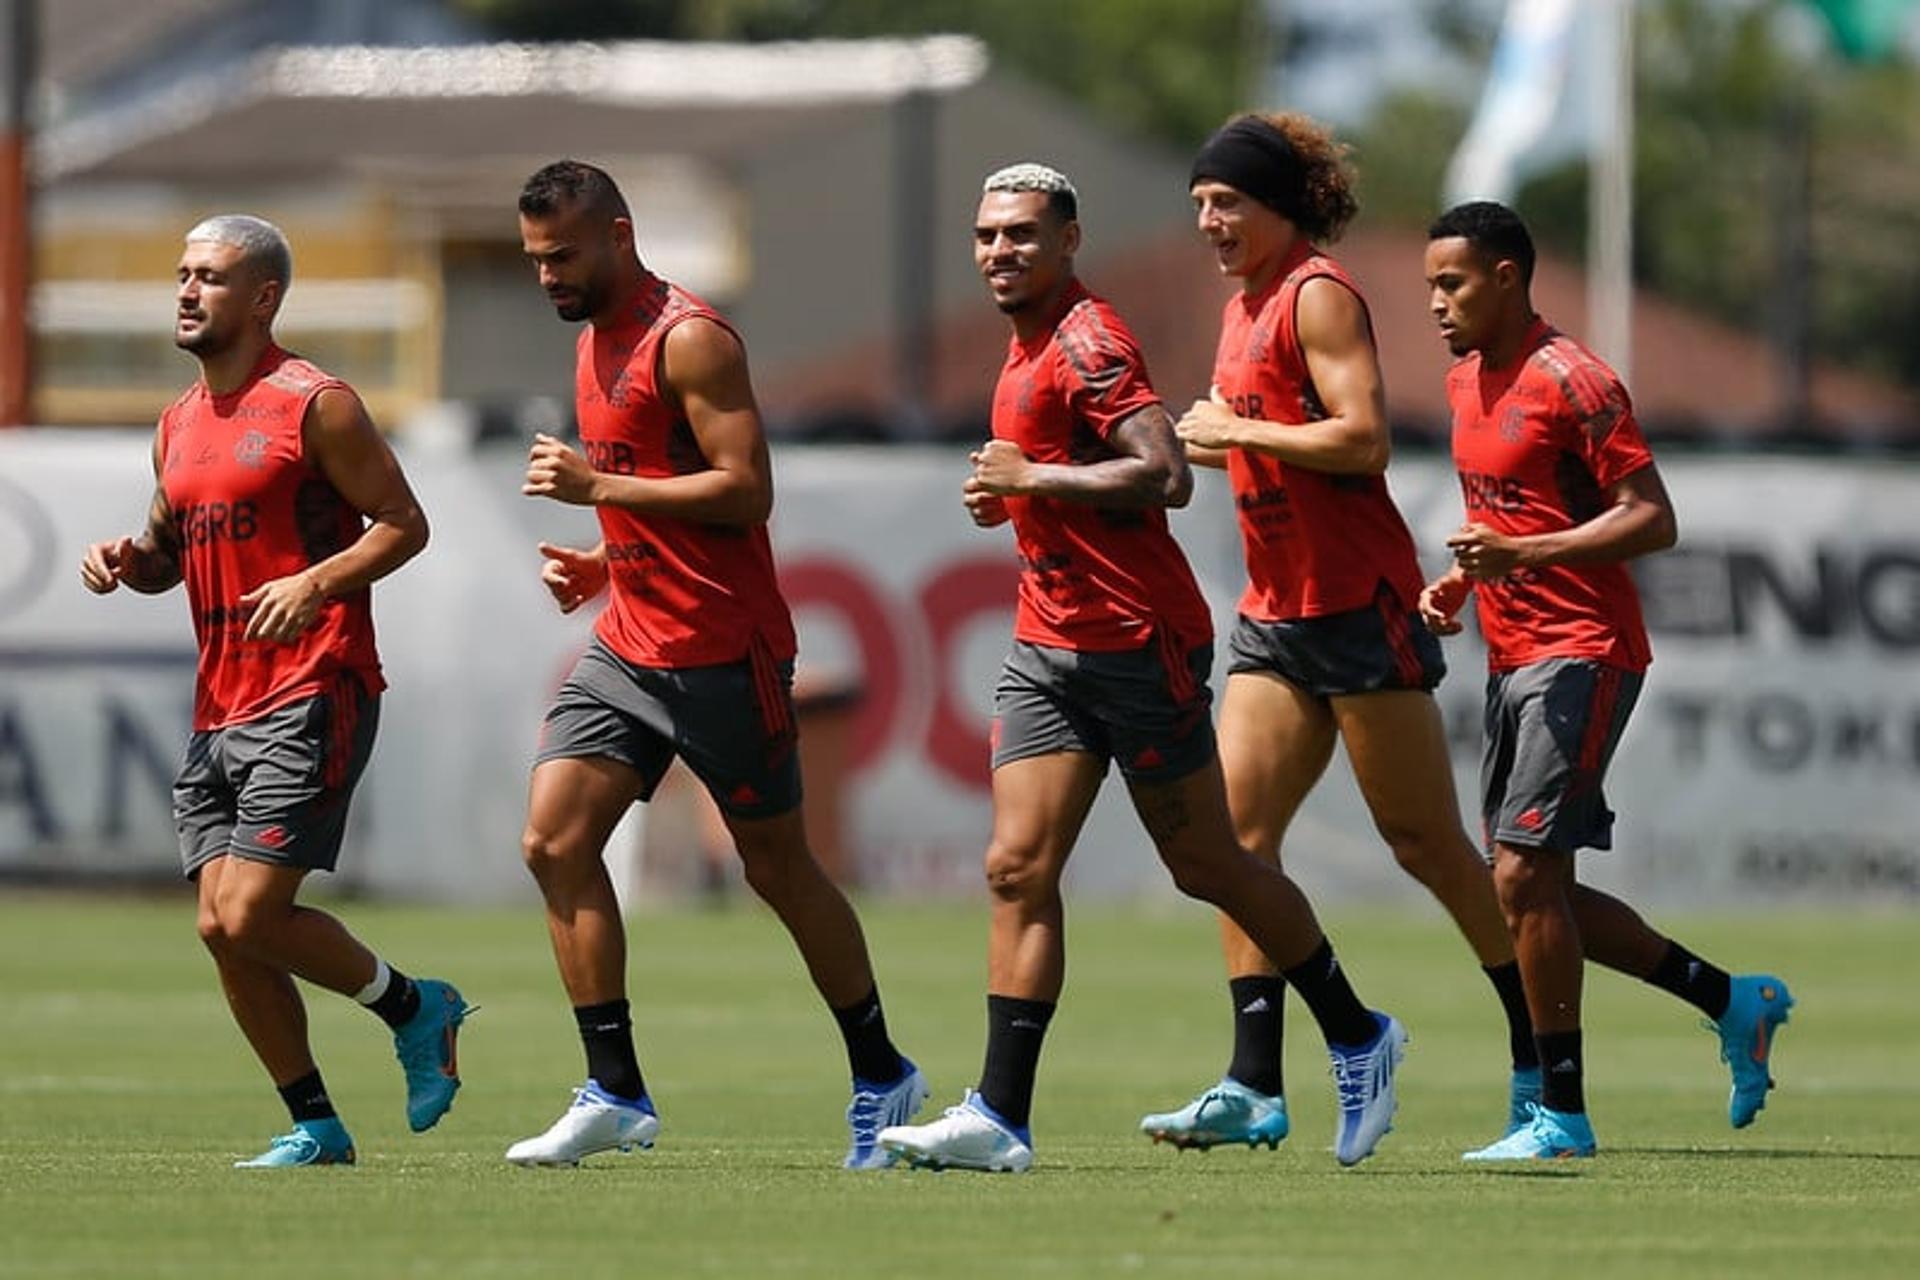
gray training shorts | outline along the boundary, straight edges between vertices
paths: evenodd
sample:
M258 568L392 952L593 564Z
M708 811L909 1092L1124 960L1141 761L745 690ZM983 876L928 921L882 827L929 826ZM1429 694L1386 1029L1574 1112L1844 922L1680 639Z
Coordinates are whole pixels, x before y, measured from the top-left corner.
M173 809L185 874L192 880L206 861L223 854L289 867L333 871L344 834L350 797L372 753L380 701L356 675L344 674L323 694L299 700L244 723L192 733L172 791Z
M1407 608L1385 583L1371 605L1335 614L1266 622L1240 616L1229 640L1229 673L1272 673L1314 697L1326 698L1394 690L1434 690L1447 672L1439 643L1416 611Z
M688 668L651 668L627 662L596 637L565 681L543 724L535 764L562 758L609 758L631 767L643 777L641 800L649 799L675 756L681 757L725 813L749 819L779 816L799 806L802 793L791 692L793 663L755 660Z
M1488 843L1571 851L1581 848L1611 849L1613 816L1602 791L1603 778L1642 686L1644 675L1586 659L1551 659L1489 676L1485 713L1485 753L1482 772L1482 816Z
M1216 746L1210 715L1211 691L1207 682L1213 654L1209 643L1173 658L1158 641L1132 651L1080 652L1015 641L995 690L992 767L1026 758L1071 750L1117 761L1129 782L1166 783L1195 772L1215 758Z

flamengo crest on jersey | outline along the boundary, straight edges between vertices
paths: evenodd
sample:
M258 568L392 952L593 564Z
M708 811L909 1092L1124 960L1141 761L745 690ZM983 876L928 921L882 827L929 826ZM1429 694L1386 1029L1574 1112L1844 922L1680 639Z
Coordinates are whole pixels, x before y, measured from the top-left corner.
M797 649L789 611L779 591L766 526L711 524L602 506L596 508L608 556L611 600L596 622L596 633L614 652L636 665L670 668L732 663L746 657L757 636L774 661L789 660ZM709 470L685 414L662 394L657 381L665 338L679 323L698 317L735 332L707 303L677 286L648 273L622 321L606 327L584 326L577 344L576 403L583 453L595 471L659 479Z
M320 392L347 384L271 344L243 385L227 395L213 395L200 380L160 415L161 483L181 544L181 566L199 650L193 728L207 731L249 721L301 698L319 695L342 672L354 672L372 692L383 688L367 588L325 601L310 627L291 644L243 639L250 611L239 597L274 579L296 574L353 544L366 522L305 454L303 427L309 407Z
M1047 497L1006 498L1022 565L1014 633L1017 639L1042 646L1085 652L1110 652L1138 648L1161 634L1183 653L1211 640L1211 616L1182 552L1169 533L1164 509L1117 510ZM1117 313L1075 280L1062 298L1054 325L1027 341L1014 336L996 387L992 411L992 436L1015 443L1029 460L1041 464L1086 465L1124 456L1110 440L1121 424L1141 410L1161 403L1150 383L1138 344Z
M1452 452L1462 487L1466 519L1511 535L1526 536L1572 529L1606 510L1613 485L1654 462L1623 386L1613 371L1583 346L1536 319L1515 362L1499 369L1487 367L1477 351L1455 364L1447 378L1447 393L1452 412ZM1636 589L1625 564L1568 564L1521 570L1497 582L1476 583L1474 596L1492 670L1509 670L1551 658L1584 657L1633 671L1645 670L1651 656Z
M1249 449L1229 450L1228 471L1237 508L1248 578L1238 611L1258 621L1278 621L1340 613L1373 605L1381 582L1389 584L1406 608L1413 608L1423 583L1413 540L1380 475L1338 475L1295 466ZM1358 286L1343 268L1302 239L1295 244L1271 283L1257 294L1235 294L1225 305L1213 383L1237 416L1280 424L1303 424L1327 416L1314 390L1295 327L1299 290L1313 278L1329 278L1361 297Z

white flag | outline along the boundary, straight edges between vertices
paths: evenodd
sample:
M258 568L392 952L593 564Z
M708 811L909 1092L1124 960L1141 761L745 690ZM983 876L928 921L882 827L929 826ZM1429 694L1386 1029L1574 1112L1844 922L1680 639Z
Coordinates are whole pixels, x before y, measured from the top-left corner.
M1579 0L1510 0L1480 102L1467 133L1451 160L1445 182L1447 206L1473 199L1511 201L1524 175L1592 146L1593 120L1584 86L1586 61L1580 54L1584 43L1581 34L1589 6Z

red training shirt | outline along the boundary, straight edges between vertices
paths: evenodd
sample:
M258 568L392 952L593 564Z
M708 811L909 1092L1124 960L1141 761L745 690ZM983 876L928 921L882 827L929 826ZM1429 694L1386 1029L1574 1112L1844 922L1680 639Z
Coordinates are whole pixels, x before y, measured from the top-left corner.
M162 460L161 483L181 544L181 566L199 650L192 728L207 731L246 722L329 688L344 673L355 675L371 693L384 689L371 619L370 590L365 588L325 601L309 629L289 643L242 639L252 610L238 603L240 596L272 580L298 573L350 546L363 533L365 521L305 453L304 420L318 393L347 384L271 344L241 387L216 396L199 380L162 413L158 426Z
M1251 449L1230 449L1227 470L1237 507L1248 577L1238 612L1265 623L1375 608L1383 583L1407 610L1416 607L1423 580L1413 540L1380 475L1334 474L1297 466ZM1225 305L1213 376L1215 388L1239 417L1287 425L1318 421L1328 417L1314 390L1295 324L1299 290L1314 277L1332 279L1364 300L1354 279L1335 261L1300 240L1268 286L1255 294L1237 293Z
M1612 369L1578 343L1536 318L1519 357L1507 367L1488 368L1477 351L1454 364L1445 383L1453 417L1452 450L1462 487L1467 518L1509 535L1522 536L1567 530L1605 511L1613 485L1654 462L1622 384ZM1480 627L1488 645L1490 670L1508 670L1553 658L1585 657L1632 671L1643 671L1652 659L1636 589L1624 563L1559 565L1517 571L1503 580L1474 583Z
M1024 642L1085 653L1134 649L1156 639L1186 651L1212 640L1211 616L1184 556L1169 532L1164 508L1117 510L1048 496L1006 498L1022 564L1014 635ZM1013 338L994 393L992 435L1016 444L1035 463L1086 465L1125 456L1110 442L1114 431L1136 412L1161 402L1151 385L1138 344L1114 309L1075 281L1068 286L1054 324L1031 339Z
M797 646L788 608L779 591L766 527L708 523L597 506L610 570L610 601L596 622L596 634L618 655L637 665L674 669L737 662L756 650L780 662L794 657ZM621 320L607 327L585 326L577 343L576 408L583 451L592 468L605 473L657 478L696 473L710 469L683 410L663 393L658 382L664 340L674 327L697 316L733 330L703 299L648 273Z

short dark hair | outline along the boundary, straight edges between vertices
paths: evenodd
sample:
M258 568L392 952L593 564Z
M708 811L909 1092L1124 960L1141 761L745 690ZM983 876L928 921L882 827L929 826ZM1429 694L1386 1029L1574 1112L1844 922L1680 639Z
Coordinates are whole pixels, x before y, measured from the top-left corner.
M518 199L518 212L531 217L550 216L564 207L584 208L601 215L607 220L631 217L628 206L617 185L608 173L593 165L570 158L547 164L526 180Z
M1530 286L1536 259L1534 244L1526 225L1514 210L1498 202L1482 200L1458 204L1439 216L1428 228L1429 241L1456 237L1466 239L1475 250L1494 261L1511 260L1519 267L1523 286Z

